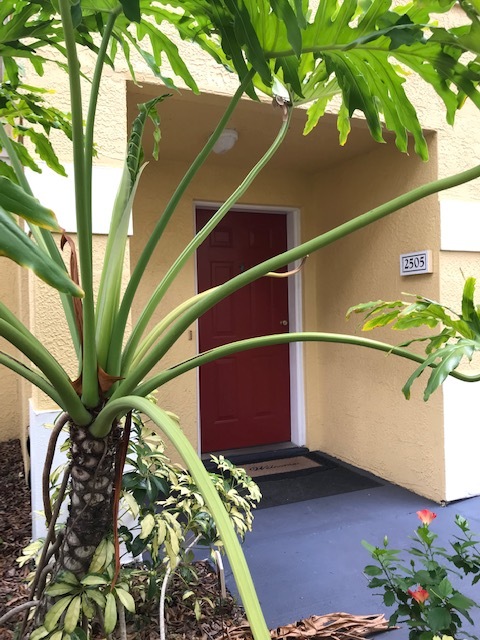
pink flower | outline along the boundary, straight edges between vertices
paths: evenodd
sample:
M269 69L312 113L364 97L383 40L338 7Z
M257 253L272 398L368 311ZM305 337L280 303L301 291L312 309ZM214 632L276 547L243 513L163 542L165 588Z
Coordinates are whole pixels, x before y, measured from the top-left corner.
M416 512L418 517L424 525L428 525L437 517L435 513L432 512L427 509L424 509L424 510Z
M408 594L416 601L420 603L424 603L429 597L429 592L424 589L421 586L417 588L419 589L413 590L409 589Z

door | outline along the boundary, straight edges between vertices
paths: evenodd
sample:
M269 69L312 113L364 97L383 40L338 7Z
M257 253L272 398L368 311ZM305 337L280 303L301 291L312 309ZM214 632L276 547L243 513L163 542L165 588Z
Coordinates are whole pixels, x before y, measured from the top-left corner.
M290 440L290 381L288 345L276 345L235 354L200 367L200 411L202 452L207 452L271 444ZM198 292L222 283L254 265L287 249L286 215L234 211L228 213L197 251ZM201 352L229 342L262 335L288 332L288 280L265 277L238 291L217 305L199 319L199 346ZM201 229L213 214L213 210L197 209L197 229Z

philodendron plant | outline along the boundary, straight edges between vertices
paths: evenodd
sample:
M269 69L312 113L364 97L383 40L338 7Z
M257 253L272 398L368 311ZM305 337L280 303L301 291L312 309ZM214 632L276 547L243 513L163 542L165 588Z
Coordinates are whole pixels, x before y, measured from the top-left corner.
M4 303L0 304L0 335L21 354L19 359L2 351L0 361L48 395L62 410L59 424L67 424L71 446L64 486L70 477L69 514L61 535L55 533L57 506L44 499L49 530L46 551L53 559L49 580L50 589L67 574L80 581L88 570L97 548L114 528L115 484L121 474L128 447L130 411L144 412L153 428L172 441L204 497L229 557L241 597L256 640L270 638L239 543L219 497L196 452L173 417L145 398L156 388L202 364L245 349L292 341L335 341L383 347L371 340L319 333L272 335L225 345L153 374L154 368L193 322L217 303L244 286L422 198L480 176L480 167L419 187L340 226L249 269L220 286L184 301L145 336L146 326L182 267L269 161L286 136L294 106L307 104L305 134L314 127L333 98L337 99L340 143L346 143L353 112L362 111L374 140L383 142L383 127L395 133L396 146L405 153L412 137L415 151L426 161L428 150L417 115L403 87L409 73L431 85L445 105L448 123L467 98L480 107L478 46L479 22L478 3L428 0L392 6L391 0L319 0L119 0L3 0L0 6L0 53L5 67L0 93L0 145L11 163L0 162L0 253L27 267L58 290L77 358L77 379L72 381L64 368ZM148 117L158 126L164 95L141 106L129 140L123 175L116 197L98 294L94 293L92 257L92 166L96 109L103 69L122 52L133 74L130 52L136 52L166 85L172 82L162 74L162 57L166 57L174 74L195 92L197 87L171 36L173 26L180 38L194 42L219 63L238 75L239 85L214 132L180 182L137 260L124 293L121 287L129 215L143 167L141 140ZM176 206L213 147L244 93L256 100L259 92L269 95L280 108L279 131L268 150L202 230L186 246L155 289L128 336L127 322L136 292L158 242L168 225L174 225ZM34 198L22 167L37 168L35 158L19 142L18 135L31 140L41 158L59 172L63 171L48 140L51 127L60 128L72 139L77 237L75 250L53 214ZM44 92L22 82L21 66L28 62L40 76L47 60L68 70L70 117L63 116L49 106ZM66 616L61 610L54 629L44 627L45 609L62 606L60 596L46 596L42 588L47 582L43 576L33 597L40 601L35 618L36 637L66 639L81 635L81 628L61 627ZM88 47L95 57L89 104L83 104L81 50ZM464 14L463 26L448 30L437 25L438 14L447 13L456 3ZM57 243L70 245L73 260L69 276ZM18 222L25 221L28 234Z
M468 276L465 280L460 309L454 310L440 303L419 295L412 295L410 300L377 301L356 305L348 310L347 317L354 313L362 314L366 317L362 329L368 331L380 327L391 325L392 329L399 331L410 330L414 328L428 328L429 332L426 336L418 337L403 342L399 345L385 350L420 363L407 380L402 390L407 400L410 398L412 384L427 370L429 374L423 396L425 402L442 385L449 376L468 382L480 382L480 374L457 371L459 365L471 362L476 352L480 351L480 306L475 304L474 298L476 279ZM407 349L414 343L425 343L425 358Z

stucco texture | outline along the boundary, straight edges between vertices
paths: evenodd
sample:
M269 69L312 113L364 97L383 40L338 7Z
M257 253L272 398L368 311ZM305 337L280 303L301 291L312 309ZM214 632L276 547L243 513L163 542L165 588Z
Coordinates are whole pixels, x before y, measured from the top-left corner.
M19 376L3 366L0 371L0 405L1 409L0 426L0 440L6 440L19 436L25 424L25 415L21 400L23 383ZM21 269L14 263L4 258L0 260L0 299L6 303L11 311L19 318L21 314L21 302L20 291ZM18 358L18 353L4 340L0 338L0 350Z

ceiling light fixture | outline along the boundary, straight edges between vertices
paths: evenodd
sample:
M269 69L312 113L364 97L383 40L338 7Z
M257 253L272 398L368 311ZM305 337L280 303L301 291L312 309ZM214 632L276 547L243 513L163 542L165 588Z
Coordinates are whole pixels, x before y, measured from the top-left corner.
M220 136L213 147L214 153L219 154L223 154L227 152L232 149L235 145L238 139L238 132L234 129L225 129Z

